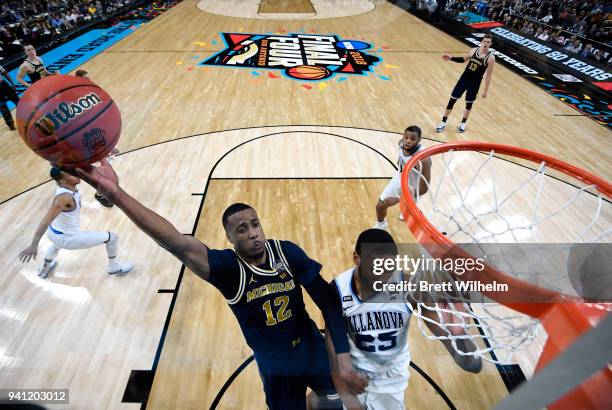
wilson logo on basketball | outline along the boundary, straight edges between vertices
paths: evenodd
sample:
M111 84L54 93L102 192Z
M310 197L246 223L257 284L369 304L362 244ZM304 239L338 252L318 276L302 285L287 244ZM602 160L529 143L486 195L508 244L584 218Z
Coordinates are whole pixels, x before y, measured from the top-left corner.
M60 129L62 124L65 124L76 117L82 115L97 105L102 103L104 101L97 94L93 92L79 99L76 102L68 103L61 102L52 112L45 112L40 119L34 123L34 127L47 136Z
M348 75L364 75L371 71L371 67L382 61L379 57L368 54L364 51L372 48L371 44L362 41L350 40L342 40L334 35L324 35L292 33L286 36L234 33L220 33L226 45L225 49L206 60L202 61L200 65L222 66L229 67L260 68L282 70L288 78L299 80L316 81L330 78L337 74Z

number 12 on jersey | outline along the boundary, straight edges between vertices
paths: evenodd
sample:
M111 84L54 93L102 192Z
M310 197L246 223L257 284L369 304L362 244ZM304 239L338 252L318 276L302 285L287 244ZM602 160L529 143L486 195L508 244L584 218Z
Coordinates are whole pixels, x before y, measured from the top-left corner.
M267 300L262 306L263 309L266 315L266 326L272 326L289 318L292 314L291 309L287 310L287 307L289 303L289 296L284 295L275 298L273 303L275 307L279 307L276 313L276 318L273 314L271 300Z

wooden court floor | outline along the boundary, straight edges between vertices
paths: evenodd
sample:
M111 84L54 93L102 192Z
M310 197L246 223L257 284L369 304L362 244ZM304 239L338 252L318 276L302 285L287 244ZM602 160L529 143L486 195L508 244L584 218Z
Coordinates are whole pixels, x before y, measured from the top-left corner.
M195 0L186 0L81 67L114 97L122 111L123 131L119 146L122 153L114 164L127 191L175 224L181 232L192 233L214 247L226 246L219 218L224 207L235 199L247 200L258 208L268 237L293 240L323 264L326 279L347 268L356 235L373 223L375 199L393 172L398 136L407 125L419 124L427 142L475 139L518 145L552 154L610 179L611 154L608 131L585 117L557 116L576 112L498 64L488 99L476 103L466 134L458 134L452 126L460 121L461 104L457 105L445 134L433 132L461 69L456 65L442 62L441 52L465 52L468 47L386 2L376 0L373 12L341 19L308 21L273 21L212 16L197 9ZM0 388L71 388L71 408L138 408L139 404L121 403L132 370L156 370L148 408L207 408L225 381L250 354L230 313L214 289L198 279L134 227L117 209L103 209L93 200L93 190L83 185L82 229L112 229L121 235L120 256L137 264L134 272L121 279L105 275L103 249L60 253L58 271L45 282L36 276L36 264L19 265L16 255L28 243L53 191L46 163L27 150L16 134L2 130L0 209L2 260L5 272L0 281ZM393 72L389 82L372 75L309 91L290 79L256 79L246 70L193 66L222 48L210 41L220 32L298 31L303 28L350 38L353 34L389 49L380 54ZM431 376L458 408L489 408L508 392L497 370L488 364L480 375L472 376L453 368L440 345L426 341L412 328L411 347L415 363ZM230 386L220 403L221 408L265 408L254 364L250 364ZM418 373L413 371L407 396L410 408L445 408L442 399ZM398 240L411 241L394 208L390 213L391 230ZM321 322L311 305L308 310Z

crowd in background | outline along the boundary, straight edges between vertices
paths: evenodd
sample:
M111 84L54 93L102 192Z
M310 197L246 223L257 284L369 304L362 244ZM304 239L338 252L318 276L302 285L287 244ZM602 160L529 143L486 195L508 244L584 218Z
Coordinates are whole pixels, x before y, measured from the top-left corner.
M0 5L0 55L5 58L14 54L21 52L21 45L28 43L36 45L49 40L80 25L87 24L94 20L103 19L119 9L137 0L52 0L48 1L38 0L1 0Z
M458 0L449 4L449 8L459 12L464 11L473 11L492 20L501 22L529 36L533 36L544 42L553 43L585 59L595 61L601 64L612 64L612 55L610 51L612 44L612 2L596 0Z

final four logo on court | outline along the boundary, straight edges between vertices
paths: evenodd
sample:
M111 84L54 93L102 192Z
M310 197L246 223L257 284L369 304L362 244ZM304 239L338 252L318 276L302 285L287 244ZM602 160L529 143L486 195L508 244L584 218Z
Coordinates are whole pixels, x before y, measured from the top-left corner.
M334 35L324 35L292 33L285 36L236 33L220 33L226 45L225 49L199 64L204 65L234 67L272 69L283 70L284 74L290 78L298 80L316 81L330 78L337 74L348 75L365 75L375 65L381 61L379 57L365 53L373 46L365 42L353 40L342 40Z

